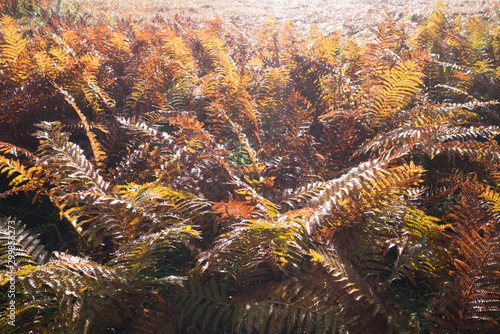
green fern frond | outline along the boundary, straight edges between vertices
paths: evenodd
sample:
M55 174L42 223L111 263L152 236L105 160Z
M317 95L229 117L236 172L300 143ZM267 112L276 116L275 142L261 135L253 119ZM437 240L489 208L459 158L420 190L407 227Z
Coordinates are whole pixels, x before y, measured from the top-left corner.
M262 261L270 261L272 266L278 268L289 266L296 267L301 260L301 255L304 251L302 243L305 239L303 222L299 219L289 219L283 217L276 221L263 220L249 221L232 225L231 231L220 236L211 250L201 255L197 265L202 272L208 271L212 272L220 270L243 270L239 275L247 276L250 281L254 279L251 275L256 275L254 271L258 273L257 268Z
M143 236L135 240L131 243L123 244L116 252L115 258L111 262L113 266L126 270L132 273L146 273L155 269L157 262L164 258L168 254L170 253L183 243L189 241L190 239L199 237L199 232L186 225L181 225L177 227L170 227L160 232Z

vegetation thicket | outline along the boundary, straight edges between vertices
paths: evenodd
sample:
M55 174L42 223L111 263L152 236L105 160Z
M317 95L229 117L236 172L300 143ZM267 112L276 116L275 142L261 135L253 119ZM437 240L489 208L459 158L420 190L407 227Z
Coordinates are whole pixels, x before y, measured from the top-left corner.
M294 24L273 22L249 28L222 17L210 21L177 15L147 23L124 20L113 24L76 15L41 16L36 24L25 25L6 14L0 20L0 303L9 307L9 241L15 239L15 327L7 310L0 313L0 332L20 333L500 333L500 122L497 103L500 93L500 18L453 18L438 9L416 27L390 16L364 39L338 32L326 34L314 28L298 30Z

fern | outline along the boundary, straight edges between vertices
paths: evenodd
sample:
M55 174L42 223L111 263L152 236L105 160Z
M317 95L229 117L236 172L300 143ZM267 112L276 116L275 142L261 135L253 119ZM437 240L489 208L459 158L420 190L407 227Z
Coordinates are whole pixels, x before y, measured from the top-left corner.
M2 266L5 266L12 261L7 261L12 252L9 251L13 249L13 255L15 260L11 262L16 264L16 266L20 266L21 263L35 265L44 263L49 257L49 253L45 250L44 246L40 244L40 240L30 233L20 221L8 217L0 220L1 240L0 258L2 259Z
M0 20L0 24L2 25L3 38L6 43L2 45L1 52L1 63L6 64L16 62L20 56L26 49L28 42L18 30L14 19L7 16L5 16Z
M498 232L499 130L498 106L499 66L498 19L455 18L438 9L427 18L409 23L388 14L385 21L354 35L345 31L326 32L320 28L270 20L265 24L243 24L221 16L209 21L192 15L158 15L152 23L122 19L113 23L81 17L41 18L33 26L5 17L0 22L0 204L4 216L17 215L18 202L27 203L22 224L15 220L16 292L16 323L20 332L227 333L416 333L430 331L493 331L498 330ZM47 225L45 218L58 213L62 219L38 240L32 232ZM2 218L1 257L6 261L10 234ZM0 290L9 289L5 262L0 271ZM0 316L3 327L8 319L4 311ZM42 244L54 251L49 257Z
M420 86L423 82L421 80L422 74L415 63L411 61L407 61L397 65L392 69L383 80L382 84L375 95L373 105L369 111L372 115L370 117L374 126L381 126L392 117L407 106L411 102L411 98L415 96Z
M52 168L58 168L62 166L66 166L64 173L56 182L66 182L65 177L68 176L75 181L80 180L90 181L89 188L102 194L106 194L110 191L110 186L97 172L92 164L86 158L82 149L77 145L68 141L68 134L62 133L60 123L50 124L52 123L45 123L40 125L41 130L37 134L41 141L40 153L46 157L41 159L40 164ZM79 185L74 186L79 187Z
M470 331L482 329L495 332L499 325L497 321L500 308L498 304L499 296L496 287L498 283L498 231L496 226L497 218L487 204L482 202L479 197L482 190L480 186L472 182L463 183L461 199L453 208L453 213L448 216L453 220L452 226L455 236L455 242L459 251L453 261L454 269L448 279L440 297L436 297L432 304L434 312L427 316L434 321L444 329L456 332Z
M127 280L124 275L113 270L84 259L62 254L55 254L55 259L38 266L25 266L18 269L16 277L21 288L20 301L25 307L16 310L19 321L26 321L27 323L42 322L49 331L59 331L76 330L73 326L77 324L78 332L97 332L104 327L98 324L94 325L97 314L106 314L108 324L119 323L120 316L118 312L126 312L125 308L119 306L116 299L117 289L122 289L127 285ZM53 317L42 317L38 315L40 310L45 310ZM45 299L41 296L40 292L45 292ZM32 325L27 327L35 327L40 325Z
M366 210L379 209L384 206L384 201L404 194L407 188L419 183L420 176L424 171L412 163L387 170L383 169L383 161L373 161L375 162L364 163L338 179L332 180L311 204L318 207L317 212L308 220L308 231L312 231L316 226L322 225L325 220L329 225L336 226L343 221L343 213L346 209L352 218L354 213L360 213Z

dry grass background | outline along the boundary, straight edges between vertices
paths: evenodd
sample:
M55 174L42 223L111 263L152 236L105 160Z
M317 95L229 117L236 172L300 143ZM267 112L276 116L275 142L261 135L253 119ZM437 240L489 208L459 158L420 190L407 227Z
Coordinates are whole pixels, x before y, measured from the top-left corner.
M438 5L438 1L431 0L288 0L196 0L63 0L63 8L71 9L82 9L91 13L96 16L104 15L109 18L114 19L125 17L136 19L150 20L156 16L166 16L178 13L183 13L191 16L214 17L219 14L237 21L248 24L264 22L268 17L275 18L281 21L292 21L298 24L308 24L313 23L323 30L328 31L343 29L359 30L382 21L385 13L406 17L414 20L427 15ZM464 15L495 15L500 5L500 0L471 1L463 0L444 0L440 2L446 13Z

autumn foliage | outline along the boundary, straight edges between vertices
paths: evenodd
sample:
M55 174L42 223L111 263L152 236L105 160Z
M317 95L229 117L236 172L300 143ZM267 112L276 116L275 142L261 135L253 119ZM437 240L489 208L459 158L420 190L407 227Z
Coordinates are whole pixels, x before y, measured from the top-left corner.
M7 15L0 20L0 287L7 290L8 221L16 221L16 327L9 326L7 313L1 313L0 329L13 333L369 333L494 333L500 331L500 191L500 136L497 100L500 94L500 27L498 18L453 18L438 10L416 26L389 17L363 38L341 32L325 34L312 26L307 30L269 20L266 25L248 28L223 18L207 21L178 15L148 23L89 21L81 17L48 18L29 28Z

